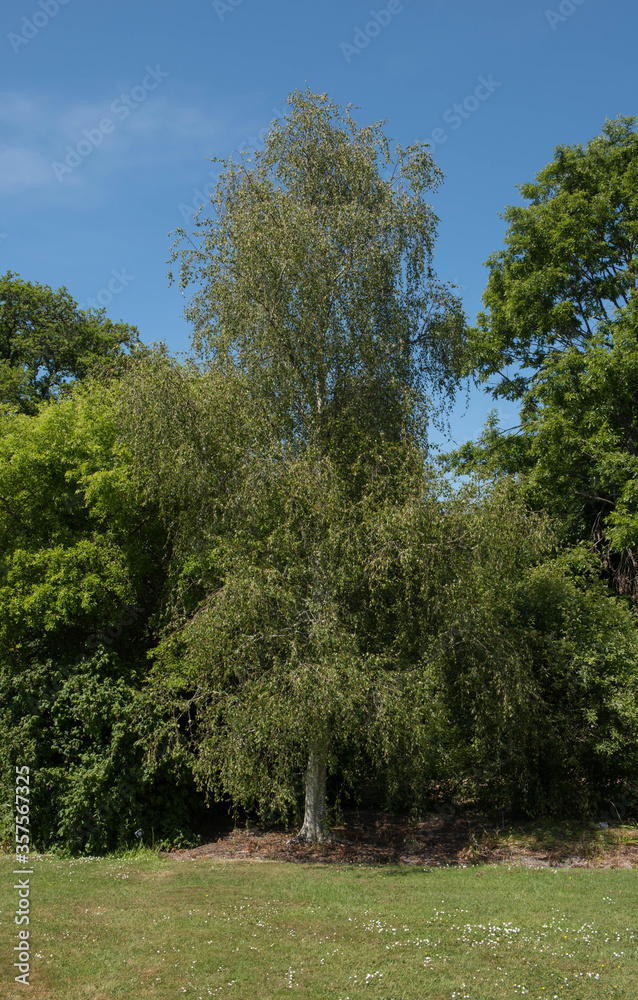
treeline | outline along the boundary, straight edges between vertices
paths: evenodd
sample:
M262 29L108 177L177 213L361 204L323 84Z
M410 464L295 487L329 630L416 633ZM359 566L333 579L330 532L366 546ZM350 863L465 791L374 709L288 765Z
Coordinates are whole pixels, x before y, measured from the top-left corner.
M187 312L193 327L193 358L179 362L161 346L143 347L133 328L78 309L64 289L54 292L8 273L0 282L0 566L0 752L9 839L13 765L27 763L33 772L32 835L37 847L96 852L134 843L136 830L164 845L194 843L209 805L246 811L264 821L302 823L301 839L323 840L335 807L357 801L403 813L423 811L444 800L522 815L627 816L638 807L638 654L636 558L636 244L638 145L633 118L610 122L587 147L558 147L554 161L520 192L529 205L509 209L506 249L490 258L485 313L468 329L459 300L432 270L436 219L425 197L442 179L423 143L390 151L380 125L361 128L326 95L291 94L288 115L272 126L265 149L241 164L228 163L195 234L178 233L179 282L198 286ZM436 461L428 449L428 426L444 420L456 390L469 377L491 382L490 391L521 402L521 426L503 432L492 417L480 440Z

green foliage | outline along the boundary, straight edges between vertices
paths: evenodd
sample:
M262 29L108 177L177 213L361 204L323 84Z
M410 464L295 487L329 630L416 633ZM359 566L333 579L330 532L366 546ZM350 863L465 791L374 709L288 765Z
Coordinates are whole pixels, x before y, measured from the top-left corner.
M495 421L490 421L476 444L469 443L446 458L448 467L463 474L475 470L492 478L514 473L519 476L526 501L537 510L548 510L557 521L562 542L572 546L584 539L596 551L616 591L636 599L638 592L636 549L638 545L638 497L635 484L638 473L636 425L637 413L638 348L636 342L636 304L632 303L609 332L596 334L581 350L568 350L548 356L533 382L534 405L526 399L523 423L517 434L502 434Z
M638 595L638 512L636 488L638 438L637 353L638 297L636 289L638 220L638 136L634 130L635 119L621 118L606 124L602 134L586 146L557 147L555 160L520 190L530 205L507 209L506 249L488 259L490 276L484 298L489 311L480 315L478 328L470 333L472 364L481 382L498 373L492 393L523 401L519 428L503 433L492 417L478 443L466 445L445 459L457 473L479 470L490 477L519 474L526 499L536 510L547 509L560 524L561 539L569 546L586 539L597 553L616 591L636 599ZM522 367L511 379L505 372L510 364Z
M396 150L394 164L380 124L361 128L327 96L295 92L288 97L289 115L272 125L264 148L245 163L227 162L210 205L201 210L194 238L180 230L173 260L181 258L180 285L199 284L185 314L194 324L193 346L225 369L238 368L253 392L266 399L276 437L304 445L312 441L336 457L348 438L377 433L395 440L404 420L424 423L441 415L430 406L426 393L436 390L447 404L458 380L462 354L463 316L458 298L434 277L432 262L437 219L424 197L443 178L423 143Z
M635 708L638 679L638 638L634 613L601 582L599 561L585 548L561 549L548 517L530 512L522 486L503 477L493 486L481 478L447 492L438 489L426 503L400 511L404 541L395 536L395 562L373 591L362 633L382 643L393 637L404 656L404 670L388 679L402 689L403 699L378 699L378 724L367 728L376 749L367 755L377 777L383 774L390 805L402 811L409 805L417 812L436 796L462 798L490 811L498 806L529 815L588 815L634 792L638 747L638 716Z
M479 314L477 329L470 331L469 366L483 382L497 374L500 379L493 388L494 394L520 400L532 386L532 379L548 358L565 351L582 351L595 334L607 332L636 296L636 241L638 234L638 136L634 128L636 119L620 116L614 121L607 120L601 135L590 141L585 150L580 145L556 147L554 160L537 175L535 182L521 185L520 191L528 206L508 206L503 217L509 223L505 250L493 254L486 262L491 271L484 299L488 312ZM503 371L512 364L520 368L510 377Z
M102 853L136 843L134 832L141 827L147 843L194 843L193 825L201 819L202 805L195 791L185 752L165 743L155 755L147 753L165 726L165 716L142 692L142 670L135 671L114 652L100 645L94 654L72 664L62 661L41 663L34 659L12 672L4 668L0 674L0 723L3 735L0 745L0 758L5 776L13 774L15 762L29 764L32 787L30 810L33 840L38 849L51 848L73 852Z
M454 738L448 737L456 747L457 786L484 807L500 806L532 816L547 813L559 815L589 815L633 787L638 761L638 713L635 708L638 680L638 637L634 613L600 581L596 561L583 548L551 556L552 534L525 509L520 489L506 502L506 480L486 501L470 507L478 521L467 520L470 537L482 538L446 590L443 615L428 655Z
M485 426L477 441L469 441L453 451L437 456L437 464L446 472L458 475L479 475L485 479L492 480L505 476L516 476L533 468L533 461L530 456L530 441L521 428L504 432L500 427L496 409L488 414Z
M422 143L397 151L393 165L380 124L362 128L324 95L291 94L288 116L271 128L264 151L247 164L227 162L211 204L211 218L200 217L194 240L181 231L173 259L181 258L181 285L200 284L186 312L194 325L193 345L208 364L177 366L159 352L132 368L123 382L122 424L139 477L169 517L176 549L173 629L158 650L159 672L171 697L180 692L184 711L194 712L201 784L263 813L296 814L301 772L310 755L335 765L349 747L353 761L374 718L374 692L386 687L386 675L402 670L408 659L386 630L373 638L364 610L373 573L382 573L395 537L383 537L382 525L413 492L421 456L414 454L415 441L424 442L428 421L439 419L458 382L462 351L463 316L456 296L434 278L432 266L436 219L424 196L442 177ZM434 409L428 391L444 399Z
M290 115L275 127L251 167L229 163L212 200L213 218L198 221L200 243L183 249L181 283L201 282L187 313L195 325L194 342L211 366L178 366L159 354L125 380L123 423L139 474L171 512L173 532L180 540L173 625L157 649L158 690L168 702L177 696L190 719L202 787L267 816L299 816L302 766L318 750L348 788L369 777L384 787L387 804L418 810L435 794L460 794L530 812L593 809L631 778L637 735L632 703L637 660L632 617L606 591L578 549L557 559L556 547L570 536L528 507L545 510L551 469L573 486L574 437L557 432L552 392L560 396L562 423L569 402L572 423L583 420L589 447L602 394L611 410L616 403L586 364L591 409L583 409L573 367L614 337L630 348L631 304L615 319L600 305L601 283L585 301L581 334L568 337L569 319L567 268L594 260L586 226L570 251L569 238L553 258L548 245L581 217L582 187L621 258L630 235L633 134L629 122L612 123L590 148L557 152L557 165L524 190L531 209L511 210L511 246L492 266L490 337L481 332L479 364L486 376L496 363L537 364L518 435L502 438L493 419L478 446L456 456L457 468L475 469L496 483L447 490L422 463L426 389L453 388L462 354L455 303L445 298L445 321L424 322L429 303L438 302L429 276L435 221L422 195L439 175L421 147L398 152L393 181L385 178L389 150L379 126L361 130L323 96L292 94ZM629 264L606 292L628 293ZM597 447L601 458L610 454L609 418ZM533 310L538 265L547 294ZM498 391L520 395L529 384L504 381ZM605 191L615 206L616 230L604 212ZM608 190L602 180L608 159L617 171Z
M585 591L551 564L536 568L520 591L517 601L521 623L529 644L535 684L535 697L530 701L527 729L528 757L526 781L519 776L519 795L525 789L527 814L547 812L588 815L634 786L638 763L638 638L635 615L602 584L590 581Z
M97 364L122 355L122 348L134 349L140 345L136 328L124 323L114 323L106 317L105 310L81 311L64 287L53 292L49 287L24 281L18 275L7 272L0 280L0 405L10 410L33 415L41 402L55 398L75 382L83 380Z
M444 663L451 678L453 696L458 699L453 717L469 721L466 733L473 758L475 794L482 805L495 804L531 815L590 815L634 785L638 758L638 715L635 708L638 683L638 638L634 616L599 583L582 591L559 564L549 561L528 570L508 597L498 593L498 607L493 597L486 610L484 601L469 633L464 632L460 655L451 656L448 646Z
M74 398L44 406L35 419L22 415L4 416L0 441L0 541L2 552L0 575L0 646L6 653L31 639L42 649L51 649L48 636L77 638L115 621L123 605L137 600L144 576L149 579L161 540L157 521L141 543L135 536L146 513L136 496L117 444L117 431L106 389L98 386L92 393L78 393Z
M138 825L165 838L190 830L185 798L192 789L179 748L157 750L167 717L141 695L147 669L146 653L153 640L153 617L162 610L166 537L155 509L137 495L118 436L115 406L117 387L97 384L79 389L60 402L43 403L34 417L19 414L2 416L0 446L0 684L1 693L0 754L5 790L17 760L30 766L35 779L32 819L37 845L101 850L126 842ZM173 796L176 808L169 810L160 798Z
M329 759L333 764L346 746L352 756L366 744L368 727L374 721L374 692L383 687L385 674L400 665L406 655L380 638L371 643L364 613L369 576L380 573L392 540L381 536L385 505L383 476L370 490L381 496L366 495L355 505L329 459L318 455L293 457L254 459L242 487L225 511L231 528L216 537L213 557L218 586L209 578L207 595L177 633L170 633L157 650L159 677L173 676L169 697L177 678L193 695L197 709L199 758L196 771L203 785L241 805L258 808L263 816L297 816L301 775L317 732L330 747ZM372 524L370 510L375 512L379 525Z

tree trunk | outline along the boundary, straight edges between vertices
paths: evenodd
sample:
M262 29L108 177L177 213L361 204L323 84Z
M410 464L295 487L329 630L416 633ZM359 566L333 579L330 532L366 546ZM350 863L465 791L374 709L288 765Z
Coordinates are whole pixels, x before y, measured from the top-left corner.
M329 837L326 827L326 780L327 758L325 746L315 745L311 749L306 772L305 803L304 823L297 838L298 842L313 843L325 842Z

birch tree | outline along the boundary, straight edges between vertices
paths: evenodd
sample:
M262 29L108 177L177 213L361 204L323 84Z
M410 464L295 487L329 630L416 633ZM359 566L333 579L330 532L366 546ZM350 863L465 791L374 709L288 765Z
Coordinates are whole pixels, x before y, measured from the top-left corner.
M393 659L384 654L383 643L361 643L361 605L372 566L381 567L393 544L380 542L370 525L383 522L398 502L404 483L422 480L416 449L426 444L428 423L442 420L458 383L463 341L463 313L452 288L434 277L433 254L437 220L425 198L443 179L423 142L391 153L380 124L362 127L325 96L305 92L290 95L288 115L271 127L264 149L238 163L227 161L209 206L201 210L193 235L180 230L172 258L180 263L180 287L197 286L185 313L193 324L194 350L218 388L217 413L235 410L240 448L218 496L216 528L201 532L209 551L201 604L159 653L168 672L182 672L199 691L198 716L202 738L201 775L236 801L285 810L295 796L293 775L305 754L305 814L301 840L325 839L326 775L339 742L354 745L367 724L374 689ZM137 394L138 431L148 412ZM212 469L216 461L199 453L201 461Z
M185 313L194 326L193 347L217 365L236 365L270 408L275 436L299 447L312 443L324 454L342 450L357 428L395 438L403 428L409 407L422 432L427 422L439 419L457 384L464 328L461 306L451 287L437 280L432 267L437 218L424 197L440 185L442 176L423 142L396 149L393 158L380 124L360 127L328 98L308 92L290 95L288 116L272 125L264 149L238 163L227 161L209 205L201 208L193 235L179 229L172 259L180 261L180 286L197 285ZM437 409L427 395L434 391L438 397Z

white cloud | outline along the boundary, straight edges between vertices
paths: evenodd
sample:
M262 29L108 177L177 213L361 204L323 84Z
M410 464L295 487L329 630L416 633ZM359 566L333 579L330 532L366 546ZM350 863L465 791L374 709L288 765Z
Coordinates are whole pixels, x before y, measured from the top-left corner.
M130 185L150 176L167 185L181 177L185 180L182 201L190 204L201 186L210 180L209 156L229 156L232 150L262 145L264 131L282 110L265 106L264 94L254 92L212 102L200 87L180 87L179 94L164 87L164 67L147 67L125 84L120 80L104 89L104 99L98 101L41 90L0 88L0 194L11 196L14 208L22 210L24 203L84 210L97 205L117 192L119 197ZM107 132L100 129L106 118L112 125ZM131 105L125 114L127 94ZM155 70L155 77L148 75L148 69ZM151 86L157 76L157 87Z

